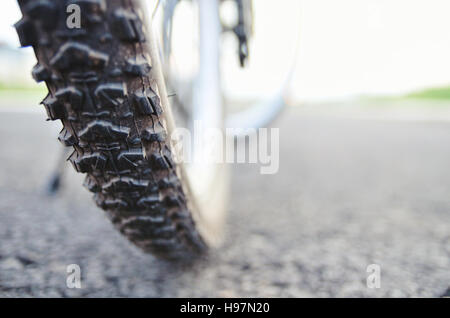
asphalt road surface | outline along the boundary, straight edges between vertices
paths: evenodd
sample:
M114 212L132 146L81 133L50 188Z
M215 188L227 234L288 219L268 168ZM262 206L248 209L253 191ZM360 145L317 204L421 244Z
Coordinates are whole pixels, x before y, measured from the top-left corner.
M92 201L90 193L81 187L82 177L69 169L65 179L66 187L55 198L45 195L45 183L62 147L56 140L57 128L43 121L43 113L0 113L0 296L33 296L204 297L270 297L275 296L298 297L365 297L440 296L446 293L450 283L450 124L445 122L394 121L337 118L332 116L305 115L291 107L273 126L280 127L280 169L276 175L260 175L258 165L233 165L232 191L226 241L221 248L212 252L208 260L191 268L182 268L162 262L142 253L115 232L107 219ZM67 264L79 264L81 271L81 289L70 289L66 287ZM371 289L366 286L368 264L379 264L381 288Z

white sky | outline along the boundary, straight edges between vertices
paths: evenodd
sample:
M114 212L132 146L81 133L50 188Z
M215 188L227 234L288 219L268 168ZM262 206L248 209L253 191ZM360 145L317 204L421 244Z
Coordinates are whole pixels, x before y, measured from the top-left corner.
M19 42L17 36L13 28L12 29L13 24L19 20L21 16L19 8L16 0L2 0L0 8L0 42L7 42L15 46L19 46Z
M324 91L324 97L372 94L399 93L423 87L450 84L450 0L302 0L301 21L301 47L296 77L293 85L297 88L297 96L304 98L319 98Z
M265 91L271 80L278 81L281 77L277 70L286 69L289 65L289 52L292 48L298 30L300 34L300 44L294 76L291 85L292 92L298 101L342 98L364 94L397 94L425 87L450 84L450 0L266 0L256 0L257 23L255 27L257 44L252 65L260 71L252 75L235 80L236 86L247 93L258 94ZM2 0L0 10L0 42L7 42L18 47L17 35L11 27L19 18L20 14L15 0Z

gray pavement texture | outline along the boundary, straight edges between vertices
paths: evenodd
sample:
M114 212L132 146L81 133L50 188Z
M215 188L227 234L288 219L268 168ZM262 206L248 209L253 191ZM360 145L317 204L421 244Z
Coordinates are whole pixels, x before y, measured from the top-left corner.
M64 190L55 197L48 197L44 190L45 182L62 148L56 139L57 128L45 122L43 113L0 113L0 295L16 297L36 296L49 297L93 296L148 297L380 297L424 296L438 297L446 293L450 280L450 124L435 122L411 122L334 118L325 116L303 115L295 108L289 108L273 126L280 127L280 170L276 175L261 175L256 165L236 165L232 167L232 188L226 240L222 247L212 252L208 260L189 268L182 268L162 262L142 253L115 232L103 213L94 204L89 193L81 187L82 177L69 169ZM82 289L67 289L66 284L66 266L74 263L81 265ZM381 265L381 289L370 289L366 287L367 266L374 263Z

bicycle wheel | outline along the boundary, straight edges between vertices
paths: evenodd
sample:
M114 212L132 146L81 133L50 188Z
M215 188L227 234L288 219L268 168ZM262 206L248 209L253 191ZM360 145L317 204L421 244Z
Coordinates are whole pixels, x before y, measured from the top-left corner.
M61 120L63 127L58 139L65 145L73 147L74 151L69 158L77 172L86 173L85 186L94 193L95 203L104 210L116 228L130 240L143 250L168 259L189 259L204 254L208 246L217 242L223 218L225 185L222 181L199 203L193 195L184 165L176 163L170 141L171 134L175 128L169 105L152 33L145 23L145 12L141 2L136 0L18 0L24 18L15 24L22 46L33 46L38 62L31 73L37 81L45 81L50 92L42 102L50 120ZM75 4L80 8L81 28L68 28L68 6ZM217 168L217 180L226 180Z

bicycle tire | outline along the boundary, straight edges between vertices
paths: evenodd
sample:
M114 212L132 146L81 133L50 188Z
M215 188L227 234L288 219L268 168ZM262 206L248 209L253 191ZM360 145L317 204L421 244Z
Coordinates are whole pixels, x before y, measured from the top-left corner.
M31 74L37 82L45 81L49 92L42 102L50 120L61 120L63 127L58 138L63 144L74 149L69 159L77 171L86 174L84 186L94 194L96 204L103 209L116 228L132 242L145 251L167 259L191 259L204 254L208 245L198 229L184 184L183 175L179 173L171 151L164 111L152 67L142 4L136 0L18 0L23 16L15 25L22 47L32 46L38 61ZM81 28L68 28L66 22L68 14L65 10L69 4L77 4L81 9Z

